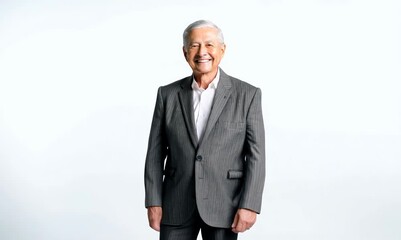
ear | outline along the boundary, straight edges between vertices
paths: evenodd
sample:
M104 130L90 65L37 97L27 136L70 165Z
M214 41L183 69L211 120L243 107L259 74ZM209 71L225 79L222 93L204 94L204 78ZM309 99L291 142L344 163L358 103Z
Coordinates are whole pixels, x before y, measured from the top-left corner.
M223 43L221 46L222 55L224 56L224 55L226 49L226 45Z
M182 48L185 59L187 60L187 52L185 46L182 47Z

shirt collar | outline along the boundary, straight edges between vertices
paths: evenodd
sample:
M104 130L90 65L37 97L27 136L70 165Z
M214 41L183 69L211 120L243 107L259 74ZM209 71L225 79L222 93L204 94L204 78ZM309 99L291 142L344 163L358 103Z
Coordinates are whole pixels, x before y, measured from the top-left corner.
M220 79L220 69L218 69L217 73L214 79L210 83L208 87L210 87L216 89L217 89L217 86ZM192 85L191 85L193 90L205 90L200 88L199 87L199 86L195 80L194 76L193 78Z

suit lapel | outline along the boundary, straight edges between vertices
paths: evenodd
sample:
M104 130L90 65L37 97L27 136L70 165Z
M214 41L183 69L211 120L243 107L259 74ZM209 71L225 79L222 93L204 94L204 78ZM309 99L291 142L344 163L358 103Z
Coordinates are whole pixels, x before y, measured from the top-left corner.
M190 136L191 141L195 147L198 145L198 141L196 133L195 123L193 113L193 108L192 104L193 100L191 84L192 80L192 76L190 76L183 81L181 85L181 90L178 94L179 99L183 114L186 126Z
M216 123L216 122L219 117L231 94L231 81L228 75L226 74L220 69L220 79L216 91L211 111L206 127L202 140L203 143L203 139L207 139L208 136Z

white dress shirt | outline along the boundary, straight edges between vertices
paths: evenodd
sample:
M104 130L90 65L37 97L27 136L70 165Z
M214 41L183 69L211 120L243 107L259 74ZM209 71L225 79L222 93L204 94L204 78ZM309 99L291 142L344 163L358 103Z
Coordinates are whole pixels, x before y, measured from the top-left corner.
M197 132L198 140L201 140L210 114L213 101L214 97L216 91L220 76L220 70L218 70L216 76L206 89L200 88L194 78L192 83L193 95L193 100L194 118Z

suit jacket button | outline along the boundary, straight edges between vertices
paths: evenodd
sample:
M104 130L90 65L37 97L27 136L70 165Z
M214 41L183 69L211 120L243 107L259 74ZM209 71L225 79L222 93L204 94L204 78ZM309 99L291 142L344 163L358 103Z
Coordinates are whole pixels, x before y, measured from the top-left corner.
M203 156L200 155L196 156L196 160L199 161L203 160L202 159L202 157Z

